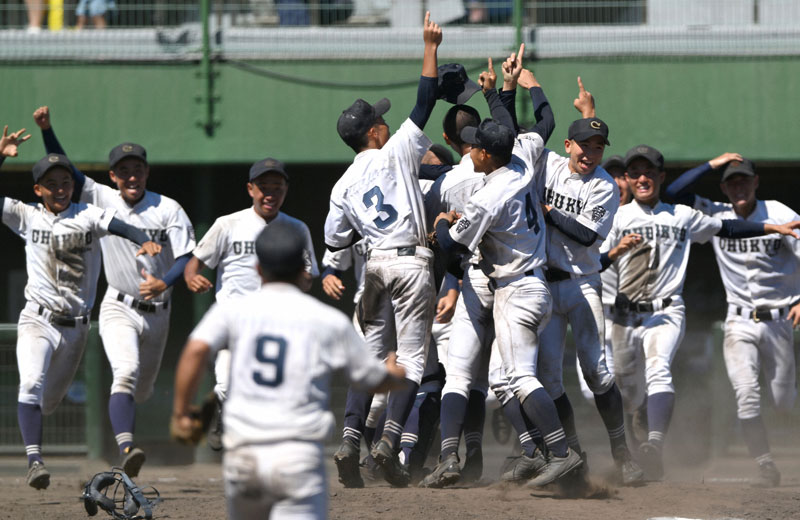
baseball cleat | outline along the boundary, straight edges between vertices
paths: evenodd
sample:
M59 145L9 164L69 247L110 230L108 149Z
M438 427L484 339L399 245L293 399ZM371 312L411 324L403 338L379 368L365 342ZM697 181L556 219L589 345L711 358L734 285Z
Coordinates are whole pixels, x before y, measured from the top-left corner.
M410 481L410 475L400 462L398 457L394 450L386 440L382 439L375 445L371 453L376 462L384 470L384 477L387 482L394 487L407 487Z
M457 483L461 478L461 470L459 466L459 461L457 453L449 453L442 461L441 459L432 472L423 479L419 485L420 487L433 488L440 488Z
M222 442L223 429L222 414L223 403L217 398L217 404L206 439L208 447L215 451L221 451L223 447Z
M364 488L364 482L360 473L359 460L360 449L348 441L344 441L334 455L334 461L338 470L339 480L346 488Z
M533 456L529 457L524 454L515 461L501 476L501 481L512 482L519 482L532 479L537 476L542 469L546 466L547 462L540 450L538 448L534 450Z
M643 442L639 448L639 457L641 465L647 478L651 480L662 480L664 472L661 449L655 445L649 442Z
M622 484L626 486L633 486L644 482L644 471L632 458L630 453L626 445L619 445L613 452L613 456Z
M481 478L483 470L483 459L482 452L480 449L476 449L471 453L466 453L465 462L461 471L461 482L466 483L471 483L479 481Z
M50 474L42 461L35 461L30 467L27 474L27 481L28 485L36 489L42 490L48 488L50 481Z
M781 475L773 461L759 464L759 476L752 480L751 485L753 487L762 488L777 487L780 485Z
M121 465L126 474L131 477L137 477L140 471L140 470L146 459L144 451L137 447L130 447L125 453Z
M578 453L569 448L565 457L557 457L551 454L550 458L537 476L527 483L527 487L541 487L552 483L574 471L583 465L583 461Z

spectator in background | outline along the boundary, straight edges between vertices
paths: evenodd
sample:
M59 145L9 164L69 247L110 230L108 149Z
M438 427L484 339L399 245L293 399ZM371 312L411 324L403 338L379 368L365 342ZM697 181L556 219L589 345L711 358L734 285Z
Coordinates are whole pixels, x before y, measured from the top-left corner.
M464 4L468 11L467 19L469 23L499 23L506 22L511 18L513 11L512 0L464 0Z
M104 29L107 25L105 14L116 7L114 0L80 0L76 8L77 20L76 29L81 30L86 26L87 20L87 15L91 18L93 26L97 29ZM35 0L25 0L28 1L37 1Z
M25 4L27 9L28 19L28 23L27 32L32 34L39 33L41 30L44 12L44 0L25 0Z

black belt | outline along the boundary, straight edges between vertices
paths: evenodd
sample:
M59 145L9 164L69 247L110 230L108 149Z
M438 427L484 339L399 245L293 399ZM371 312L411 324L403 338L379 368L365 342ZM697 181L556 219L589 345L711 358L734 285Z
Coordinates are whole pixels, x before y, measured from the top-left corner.
M739 316L751 319L756 322L763 321L769 321L773 320L772 309L753 309L752 311L748 312L744 309L740 307L736 307L735 312ZM782 318L787 311L786 307L778 309L778 317Z
M416 246L410 246L406 247L401 247L396 249L397 253L397 256L415 256L416 252ZM372 250L369 250L366 257L370 259Z
M136 299L132 299L130 306L134 309L144 312L151 313L155 313L158 309L159 305L155 303ZM125 297L124 293L118 292L116 297L117 301L124 303ZM169 301L164 301L162 307L164 310L168 309Z
M654 312L657 306L656 306L651 302L626 302L618 300L615 304L615 308L628 311L644 313L649 312ZM662 300L661 310L667 307L672 303L672 298L666 298Z
M68 327L74 327L78 324L84 324L88 323L88 316L75 317L60 315L53 313L50 314L49 320L53 325ZM40 305L38 309L38 314L43 315L46 309Z
M489 278L488 284L490 288L490 289L495 290L497 287L497 283L495 279L490 277ZM532 269L524 272L524 277L530 276L534 276L536 271Z
M547 282L557 282L569 279L571 278L571 273L555 268L548 268L545 272L545 278Z

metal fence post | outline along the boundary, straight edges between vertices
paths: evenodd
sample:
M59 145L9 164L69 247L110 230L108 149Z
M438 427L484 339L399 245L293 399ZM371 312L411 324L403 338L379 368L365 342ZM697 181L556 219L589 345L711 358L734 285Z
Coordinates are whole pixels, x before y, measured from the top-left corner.
M104 433L103 376L103 367L100 340L97 327L97 323L93 323L87 341L84 357L84 371L86 387L85 419L87 452L89 458L93 460L102 459L105 444Z

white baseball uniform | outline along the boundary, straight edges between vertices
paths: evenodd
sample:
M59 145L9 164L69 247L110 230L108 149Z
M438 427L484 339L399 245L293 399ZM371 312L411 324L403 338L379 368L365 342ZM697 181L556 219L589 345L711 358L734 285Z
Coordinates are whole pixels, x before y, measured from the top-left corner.
M327 514L327 486L324 468L322 442L331 434L335 421L329 409L331 371L344 370L353 385L369 390L382 382L386 375L384 366L370 354L345 315L305 294L293 285L271 282L255 292L237 299L223 300L214 305L192 333L192 339L204 341L216 352L228 345L232 355L232 376L228 399L223 414L225 455L223 465L229 516L234 519L280 517L326 518Z
M366 239L368 254L365 275L365 287L360 306L364 335L373 353L381 359L396 348L398 364L406 369L406 378L418 384L423 374L433 317L434 290L431 269L433 253L426 245L425 211L418 176L420 162L431 143L422 131L408 118L382 148L365 150L357 154L352 164L334 186L325 225L325 243L334 248L346 248L352 243L356 234ZM387 313L393 314L397 334L396 342L381 341Z
M6 197L2 210L2 222L25 241L27 281L25 289L26 305L20 314L16 352L20 377L18 399L20 403L40 405L44 415L51 414L65 395L78 367L84 349L89 327L89 315L95 299L100 266L100 238L108 234L108 226L114 215L114 209L104 209L84 203L74 204L55 216L41 204L28 204Z
M124 238L111 235L100 239L105 276L108 282L108 289L100 307L99 330L113 374L111 393L127 393L133 395L137 403L150 397L160 366L169 330L169 300L172 290L171 286L150 301L139 298L139 285L143 278L141 271L145 271L162 280L177 258L191 252L195 246L194 231L188 217L182 207L171 198L148 191L133 207L128 204L117 189L97 183L87 176L80 199L103 208L113 208L118 219L147 233L151 240L162 246L162 252L154 258L146 255L135 256L138 246Z
M599 238L590 247L579 244L552 226L547 226L547 262L549 286L553 299L553 313L550 321L541 334L541 348L539 353L540 377L543 385L554 400L564 394L562 371L563 355L567 324L571 324L573 336L584 379L594 394L604 394L615 382L607 367L604 351L604 319L600 293L601 289L599 248L610 229L619 205L619 189L611 176L599 166L590 174L583 175L571 172L569 168L569 159L546 149L537 163L537 171L543 172L538 179L540 201L555 208L597 234Z
M216 302L223 302L258 290L261 285L261 279L256 269L257 259L255 251L255 238L269 224L251 207L217 218L214 223L195 248L192 254L210 268L217 269L216 284ZM297 232L305 237L306 245L304 252L306 270L314 277L318 276L319 272L309 230L305 223L280 211L273 221L285 222L297 227ZM223 349L218 353L215 363L216 384L214 390L220 401L225 401L230 373L230 353Z
M800 242L792 237L775 234L755 238L735 239L716 237L712 241L726 294L728 309L725 326L724 357L727 369L737 400L737 414L740 419L749 419L761 415L759 373L763 371L770 395L777 409L788 410L793 407L796 396L796 371L792 323L787 317L790 306L800 298ZM757 200L754 210L744 221L778 224L800 219L796 212L778 201ZM695 208L708 215L723 219L741 219L730 205L695 196Z
M690 207L659 202L652 208L635 200L619 209L609 236L609 247L615 246L622 237L630 233L639 233L643 238L639 244L616 260L619 275L618 292L631 302L627 308L617 308L614 318L612 341L616 375L626 411L631 413L642 405L646 396L662 392L674 393L670 366L685 332L685 309L681 294L685 278L691 242L708 242L721 228L723 223L719 219L706 216Z

